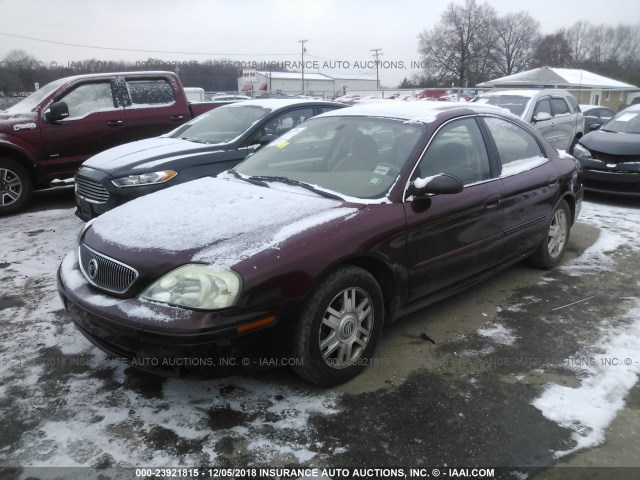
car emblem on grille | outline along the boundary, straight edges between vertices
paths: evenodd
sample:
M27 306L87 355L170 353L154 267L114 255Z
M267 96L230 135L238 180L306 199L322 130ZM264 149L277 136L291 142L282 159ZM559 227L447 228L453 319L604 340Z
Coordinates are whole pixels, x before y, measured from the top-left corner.
M98 272L98 263L96 259L91 259L88 265L88 273L89 277L94 281L96 277Z

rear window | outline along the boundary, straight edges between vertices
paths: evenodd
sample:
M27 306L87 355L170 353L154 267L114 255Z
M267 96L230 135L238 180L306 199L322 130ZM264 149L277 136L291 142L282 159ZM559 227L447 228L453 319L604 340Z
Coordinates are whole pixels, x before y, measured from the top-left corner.
M173 91L169 82L163 79L155 80L127 80L127 88L133 105L150 105L169 104L174 102L174 98Z

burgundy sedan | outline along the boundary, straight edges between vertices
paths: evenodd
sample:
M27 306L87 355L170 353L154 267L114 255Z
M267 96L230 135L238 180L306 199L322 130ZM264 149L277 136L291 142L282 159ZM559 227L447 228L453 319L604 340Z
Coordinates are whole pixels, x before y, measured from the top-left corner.
M189 182L135 200L88 223L79 236L77 249L65 258L58 272L59 290L67 311L81 332L99 348L142 369L168 375L222 374L236 368L290 365L300 376L320 385L335 385L354 377L371 362L384 325L457 292L527 257L538 267L551 268L560 262L583 197L578 161L555 150L533 128L500 108L480 105L431 102L365 104L324 114L304 122L226 173Z

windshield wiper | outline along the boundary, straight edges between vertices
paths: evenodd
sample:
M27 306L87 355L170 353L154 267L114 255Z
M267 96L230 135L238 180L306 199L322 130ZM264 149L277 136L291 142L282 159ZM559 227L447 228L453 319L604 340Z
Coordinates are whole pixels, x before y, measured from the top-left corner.
M228 172L235 176L234 177L252 184L260 186L269 188L268 184L258 179L254 179L253 177L247 177L243 176L234 169L233 168L228 170Z
M206 144L209 143L203 140L202 140L186 137L180 137L180 139L196 143Z
M303 188L325 197L337 200L344 201L339 195L324 191L304 182L292 179L282 176L251 176L247 179L265 182L278 182Z

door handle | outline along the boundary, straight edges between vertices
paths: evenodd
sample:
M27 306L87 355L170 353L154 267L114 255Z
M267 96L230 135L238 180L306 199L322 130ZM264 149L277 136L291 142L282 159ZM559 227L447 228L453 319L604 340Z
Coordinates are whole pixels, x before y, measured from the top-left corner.
M123 125L125 123L121 120L115 120L111 121L108 121L107 124L110 127L118 127Z
M485 202L485 209L494 209L498 207L502 199L502 195L496 194L487 198Z
M173 121L180 121L184 120L184 116L182 115L173 115L175 116L170 116L170 120Z

